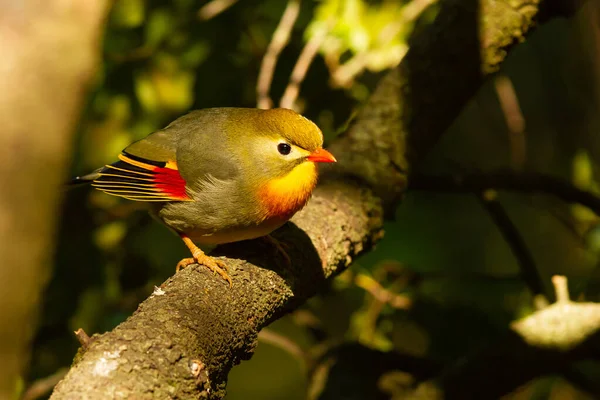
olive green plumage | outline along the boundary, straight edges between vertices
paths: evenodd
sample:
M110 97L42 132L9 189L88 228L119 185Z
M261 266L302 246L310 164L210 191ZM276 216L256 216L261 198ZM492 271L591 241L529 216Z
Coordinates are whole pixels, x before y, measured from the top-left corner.
M284 220L266 221L265 208L258 197L258 188L265 183L290 173L297 165L306 161L307 155L320 148L323 143L322 133L315 124L291 110L285 109L264 110L245 108L212 108L193 111L177 119L165 128L151 134L127 147L123 152L142 159L160 162L176 162L180 174L186 183L186 191L193 201L178 201L151 203L151 213L176 232L189 234L196 242L213 244L248 239L267 234L282 224ZM290 154L283 156L277 150L278 143L287 143L292 146ZM81 179L87 180L97 179L102 168Z
M152 134L132 144L125 149L127 153L158 161L176 160L183 178L188 182L198 179L207 173L218 179L230 179L243 172L240 168L245 168L249 162L260 166L256 170L252 168L246 169L247 173L260 175L267 179L283 175L293 168L294 164L278 156L272 157L272 148L263 149L261 141L258 146L250 146L249 138L264 138L274 140L282 139L298 147L311 152L324 145L322 133L314 123L291 110L285 109L264 110L248 108L210 108L190 112L174 121L165 128ZM275 160L275 165L265 162L265 158ZM198 152L202 154L200 158Z

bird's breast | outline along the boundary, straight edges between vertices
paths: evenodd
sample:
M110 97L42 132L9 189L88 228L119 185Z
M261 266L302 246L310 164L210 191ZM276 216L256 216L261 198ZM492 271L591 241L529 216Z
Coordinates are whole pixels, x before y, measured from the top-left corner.
M194 201L188 202L174 202L163 205L156 212L157 216L168 226L180 233L184 233L196 243L212 245L251 239L267 235L282 225L306 204L317 181L317 171L313 162L306 162L296 166L289 174L269 181L258 187L254 201L249 201L247 190L240 191L240 185L235 181L226 181L212 180L190 193Z
M314 163L307 161L297 166L290 172L282 177L271 180L262 186L259 192L259 200L264 210L265 219L287 220L303 207L308 201L317 182L317 171Z

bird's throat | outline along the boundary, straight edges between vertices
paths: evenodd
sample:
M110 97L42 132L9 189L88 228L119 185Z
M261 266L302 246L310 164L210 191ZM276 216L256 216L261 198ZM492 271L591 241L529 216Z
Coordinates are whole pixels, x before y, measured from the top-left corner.
M272 180L263 186L260 192L260 198L265 210L265 215L267 219L274 218L288 219L306 204L317 182L317 171L316 166L313 162L307 161L298 165L290 172L285 176Z

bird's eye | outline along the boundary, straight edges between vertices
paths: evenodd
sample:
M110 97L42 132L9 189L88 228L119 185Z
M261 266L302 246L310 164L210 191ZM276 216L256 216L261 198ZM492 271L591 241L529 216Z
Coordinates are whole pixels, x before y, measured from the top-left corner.
M278 148L279 153L283 155L287 155L290 154L291 150L291 146L289 144L285 143L279 143L277 148Z

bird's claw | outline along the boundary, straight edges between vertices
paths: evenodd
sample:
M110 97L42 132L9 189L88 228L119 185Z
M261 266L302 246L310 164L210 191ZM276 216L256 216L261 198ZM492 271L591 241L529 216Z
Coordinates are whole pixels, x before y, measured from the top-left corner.
M178 272L183 269L187 267L192 264L196 263L196 260L193 258L185 258L181 260L180 260L177 265L176 268L176 272Z
M223 262L219 260L201 253L202 254L194 254L194 258L184 258L177 264L176 269L176 273L192 264L196 264L203 265L210 269L213 273L217 273L224 279L228 282L230 287L232 287L232 281L231 277L227 274L228 269L227 265Z

